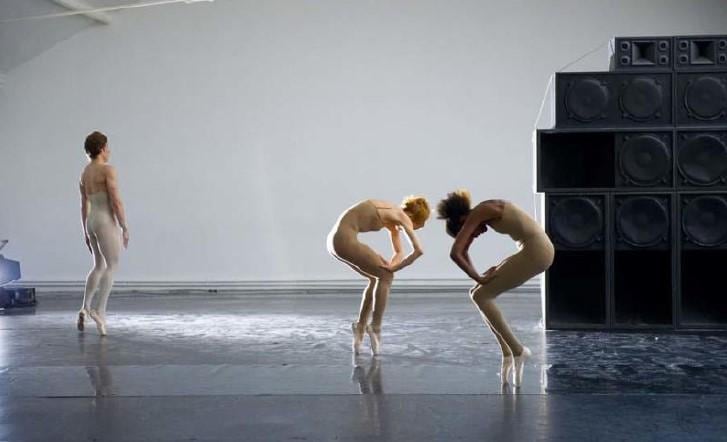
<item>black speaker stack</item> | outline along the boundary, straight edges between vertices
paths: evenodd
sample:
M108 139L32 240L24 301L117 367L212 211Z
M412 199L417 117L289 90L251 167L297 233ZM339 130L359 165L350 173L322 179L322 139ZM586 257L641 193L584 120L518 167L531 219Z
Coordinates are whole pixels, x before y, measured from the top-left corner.
M630 37L616 38L609 72L556 73L555 128L537 132L537 189L545 195L545 226L556 248L556 258L545 279L545 317L547 329L672 329L727 328L727 36Z

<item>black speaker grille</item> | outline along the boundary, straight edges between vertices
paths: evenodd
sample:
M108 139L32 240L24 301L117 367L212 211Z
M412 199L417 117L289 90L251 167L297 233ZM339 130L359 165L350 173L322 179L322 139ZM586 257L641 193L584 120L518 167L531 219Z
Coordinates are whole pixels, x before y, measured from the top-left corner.
M661 182L668 182L668 174L671 169L671 156L670 149L663 140L653 135L640 135L624 138L619 159L619 166L621 174L627 182L641 186L648 186L657 184Z
M722 181L727 174L727 146L724 141L715 135L707 134L700 134L687 139L680 147L678 157L678 167L681 174L686 181L691 184L701 186L706 186L718 184Z
M607 87L600 81L594 78L584 78L573 81L570 85L566 94L565 105L567 111L570 117L582 122L588 122L605 117L609 100L609 92Z
M619 239L635 247L651 247L666 241L669 237L670 213L667 205L660 198L644 196L626 198L620 201L616 215L616 227L619 235Z
M660 117L660 111L663 100L662 86L655 80L651 78L637 78L630 82L625 84L619 101L625 117L638 121L643 121Z
M727 88L725 87L724 80L714 76L707 75L688 81L687 83L684 96L684 105L689 116L696 119L706 121L718 119L724 116L727 106Z
M727 240L727 202L724 197L713 195L704 195L685 201L682 211L682 225L683 231L689 241L695 244L705 247L715 247L724 244Z
M602 235L604 219L601 207L590 198L582 197L567 197L556 201L550 215L550 230L557 236L556 241L573 248L585 248L602 239Z

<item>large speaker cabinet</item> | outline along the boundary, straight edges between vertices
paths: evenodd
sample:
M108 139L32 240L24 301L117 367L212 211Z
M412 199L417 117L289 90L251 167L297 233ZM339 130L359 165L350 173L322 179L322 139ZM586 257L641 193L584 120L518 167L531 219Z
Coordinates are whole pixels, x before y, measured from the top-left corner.
M727 36L665 36L657 37L616 37L609 72L556 73L555 128L537 131L536 162L537 191L545 193L545 227L556 248L555 262L545 275L545 321L547 329L670 329L727 328L727 284L723 283L721 271L727 263Z

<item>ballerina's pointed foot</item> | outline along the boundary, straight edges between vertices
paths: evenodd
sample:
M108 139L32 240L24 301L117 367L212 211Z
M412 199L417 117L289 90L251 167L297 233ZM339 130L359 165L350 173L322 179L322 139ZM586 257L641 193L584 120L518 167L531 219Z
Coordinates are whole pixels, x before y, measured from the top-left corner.
M364 336L364 327L357 322L353 322L351 327L352 327L353 338L352 345L352 350L355 356L356 355L360 354L360 349Z
M501 380L502 385L508 385L511 373L512 373L514 361L512 356L503 356L501 366L501 370L500 374Z
M92 310L88 312L89 316L93 319L101 336L106 336L107 334L106 326L104 318L101 317L97 311L93 310Z
M514 373L513 382L514 386L519 387L522 385L522 381L525 362L532 354L531 350L527 347L524 346L520 355L514 357Z
M372 354L376 356L380 354L382 345L381 340L381 328L369 325L365 328L370 337Z
M77 321L77 327L78 331L84 331L85 325L85 318L87 314L87 312L85 308L84 308L79 311Z

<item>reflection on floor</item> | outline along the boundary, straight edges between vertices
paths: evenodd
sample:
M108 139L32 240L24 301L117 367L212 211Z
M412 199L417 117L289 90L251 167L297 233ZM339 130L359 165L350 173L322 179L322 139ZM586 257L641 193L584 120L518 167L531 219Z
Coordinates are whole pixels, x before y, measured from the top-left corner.
M384 355L371 358L366 340L363 355L353 358L350 352L350 325L359 302L354 296L314 295L285 296L185 295L121 295L110 299L109 337L99 337L92 322L84 333L76 332L74 322L80 296L42 295L37 309L0 315L0 440L530 440L710 440L727 435L727 334L692 334L543 332L540 322L540 299L534 294L506 294L498 301L516 333L535 353L526 366L523 387L516 389L500 386L498 346L465 295L393 294L383 330Z

